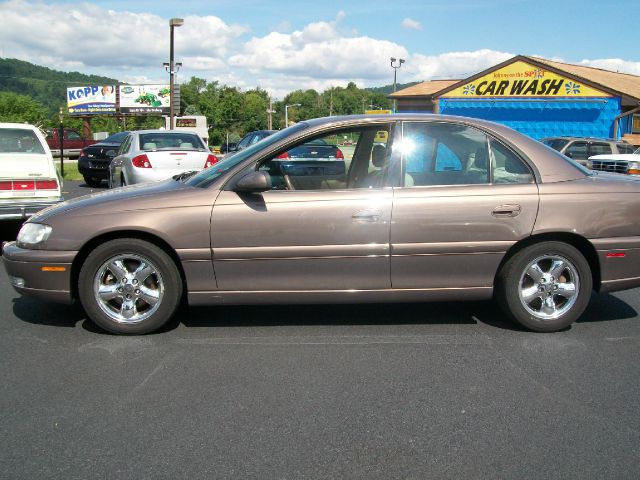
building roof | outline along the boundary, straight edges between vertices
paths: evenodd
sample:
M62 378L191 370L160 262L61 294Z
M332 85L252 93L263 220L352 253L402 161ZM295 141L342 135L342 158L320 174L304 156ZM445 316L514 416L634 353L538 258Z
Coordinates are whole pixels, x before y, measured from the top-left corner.
M451 79L449 80L436 80L426 81L412 86L398 91L389 95L390 98L396 98L422 96L432 96L439 91L459 82L459 79Z
M598 68L553 61L535 57L528 57L521 57L527 61L540 63L577 77L627 96L640 100L640 76L630 74L615 72Z
M640 101L640 76L630 74L615 72L598 68L559 62L536 57L518 55L508 60L462 80L433 80L421 83L389 95L390 98L427 97L436 97L441 94L454 89L488 73L520 60L553 71L559 74L569 76L589 84L594 87L633 101Z

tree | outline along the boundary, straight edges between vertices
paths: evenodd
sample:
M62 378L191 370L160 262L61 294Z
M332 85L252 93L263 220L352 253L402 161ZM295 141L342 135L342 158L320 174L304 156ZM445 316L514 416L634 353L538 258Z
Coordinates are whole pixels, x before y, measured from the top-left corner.
M0 92L0 121L5 122L16 122L21 123L25 122L43 127L48 125L48 113L45 107L35 100L28 96L9 92Z

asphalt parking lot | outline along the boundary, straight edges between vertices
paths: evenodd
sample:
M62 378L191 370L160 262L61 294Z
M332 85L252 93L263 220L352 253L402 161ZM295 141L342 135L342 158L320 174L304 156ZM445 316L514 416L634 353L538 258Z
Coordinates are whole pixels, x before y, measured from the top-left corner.
M88 322L81 308L50 304L16 295L2 270L0 277L0 464L3 478L372 478L637 478L640 467L640 288L611 295L594 295L586 315L568 330L553 335L523 332L507 321L491 302L398 305L184 308L173 323L159 333L142 337L121 337L105 334ZM78 183L66 182L67 197L90 190Z

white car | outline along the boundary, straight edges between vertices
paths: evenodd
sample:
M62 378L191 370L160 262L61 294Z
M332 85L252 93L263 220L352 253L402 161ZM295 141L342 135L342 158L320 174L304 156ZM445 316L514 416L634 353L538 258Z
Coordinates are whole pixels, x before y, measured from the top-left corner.
M640 175L640 147L632 153L628 154L605 154L592 156L588 158L587 167L593 170L602 171L632 175Z
M62 183L55 166L52 155L44 136L39 129L32 125L15 123L0 123L0 220L22 220L49 206L63 201L61 190Z
M163 180L179 175L185 172L197 172L218 162L218 158L211 153L198 134L194 132L170 130L143 130L131 132L116 151L106 153L115 156L109 167L109 184L110 188L127 185Z

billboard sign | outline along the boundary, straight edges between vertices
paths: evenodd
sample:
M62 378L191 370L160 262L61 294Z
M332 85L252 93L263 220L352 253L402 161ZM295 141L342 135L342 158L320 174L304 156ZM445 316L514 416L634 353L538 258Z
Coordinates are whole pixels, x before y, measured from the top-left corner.
M112 114L116 112L116 87L113 85L95 85L91 86L67 87L67 107L69 115L87 115Z
M119 109L120 113L129 114L147 114L151 113L164 114L169 114L170 110L170 90L168 85L121 85L119 88Z
M569 78L522 61L517 61L475 79L439 96L441 98L534 97L608 97L612 95L586 85L582 82Z

